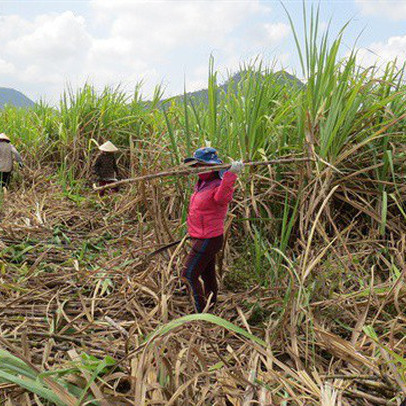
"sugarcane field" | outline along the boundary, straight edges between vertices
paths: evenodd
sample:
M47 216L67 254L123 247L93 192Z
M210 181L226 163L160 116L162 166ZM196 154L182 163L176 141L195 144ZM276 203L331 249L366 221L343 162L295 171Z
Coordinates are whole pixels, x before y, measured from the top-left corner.
M23 8L0 0L0 40L11 30L18 55L11 58L6 44L0 52L0 79L7 84L18 66L22 90L34 74L33 90L47 85L56 96L50 102L40 98L28 105L3 104L0 87L0 406L153 406L406 406L406 93L404 45L379 65L363 62L363 51L354 44L365 24L381 19L392 36L387 44L405 44L406 1L379 8L388 2L345 2L358 17L352 20L343 9L344 2L227 2L139 2L35 2ZM295 74L260 56L241 62L238 69L223 75L214 52L205 56L203 90L188 89L180 47L184 40L192 60L206 45L177 32L198 31L209 47L223 46L242 59L244 42L225 42L242 23L248 31L257 19L281 44L267 47L275 59L282 58L285 37ZM147 27L152 22L142 15L144 8L172 32L152 31L145 37L162 50L161 59L151 59L160 74L173 65L182 90L170 94L158 77L150 93L144 94L136 53L125 59L138 24ZM89 76L78 85L70 84L62 72L73 64ZM77 41L90 56L86 63L63 56ZM137 82L130 89L107 79L127 73L126 62ZM37 68L22 68L29 51L35 54ZM381 42L366 27L372 54ZM260 33L247 31L248 48L256 46ZM192 19L175 24L167 18L189 12ZM153 53L142 45L137 48L145 58ZM92 83L91 69L105 81ZM108 28L121 42L107 41ZM47 61L49 70L40 73L41 58ZM273 15L282 16L275 23L267 22ZM49 44L58 49L50 58ZM39 15L33 19L25 14L35 11ZM101 57L109 54L104 66Z

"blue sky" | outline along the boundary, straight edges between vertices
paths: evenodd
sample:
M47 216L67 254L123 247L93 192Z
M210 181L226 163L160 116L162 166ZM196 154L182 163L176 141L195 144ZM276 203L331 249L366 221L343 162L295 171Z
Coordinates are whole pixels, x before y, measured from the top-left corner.
M143 80L145 96L150 95L155 85L162 82L168 96L182 92L185 82L188 90L196 90L206 86L209 55L213 53L221 78L225 79L228 71L235 72L241 63L252 60L257 56L276 64L275 69L284 68L301 76L292 34L286 14L279 1L269 0L172 0L162 1L120 0L28 1L20 0L0 1L0 86L13 87L24 92L35 100L42 98L54 103L68 84L74 88L88 81L100 89L106 85L121 85L130 93L138 81ZM357 43L361 65L382 64L397 57L401 66L406 56L406 0L323 0L316 2L308 0L306 6L320 5L323 26L331 19L332 32L337 32L347 21L351 20L345 36L343 54L353 47L357 36L362 33ZM302 23L302 0L284 0L300 32Z

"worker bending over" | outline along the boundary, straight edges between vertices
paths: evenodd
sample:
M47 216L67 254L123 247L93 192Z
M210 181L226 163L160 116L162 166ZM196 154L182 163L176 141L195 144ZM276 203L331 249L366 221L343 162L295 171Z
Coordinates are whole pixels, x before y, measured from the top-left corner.
M10 139L2 132L0 135L0 187L6 188L10 183L14 160L16 160L21 168L23 164L22 158L16 149L11 143Z
M118 167L117 166L115 153L119 150L112 142L108 141L99 146L100 153L97 158L94 165L94 171L97 177L99 187L100 186L104 186L111 183L116 182L119 175ZM108 189L109 193L118 191L118 187ZM101 190L99 193L101 197L105 194L106 190Z

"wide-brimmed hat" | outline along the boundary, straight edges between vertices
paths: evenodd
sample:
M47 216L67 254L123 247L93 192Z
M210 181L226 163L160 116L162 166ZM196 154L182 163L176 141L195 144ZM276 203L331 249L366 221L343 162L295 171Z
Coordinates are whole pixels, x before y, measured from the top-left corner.
M6 141L10 142L10 140L4 133L0 133L0 141Z
M205 147L196 150L193 155L193 157L191 157L184 159L184 163L190 165L191 165L198 162L210 165L215 165L222 164L223 162L218 156L217 151L215 148L209 147Z
M112 142L108 141L106 142L100 146L99 145L99 150L106 152L117 152L118 150L118 149Z

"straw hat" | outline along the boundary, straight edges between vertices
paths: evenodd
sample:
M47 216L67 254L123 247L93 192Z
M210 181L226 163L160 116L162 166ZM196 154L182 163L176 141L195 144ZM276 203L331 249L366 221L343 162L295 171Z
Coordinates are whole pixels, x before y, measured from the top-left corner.
M1 133L0 136L0 141L2 141L2 140L10 142L10 139L3 133Z
M112 142L108 141L106 142L100 146L99 145L99 150L106 152L117 152L118 150L118 149Z

